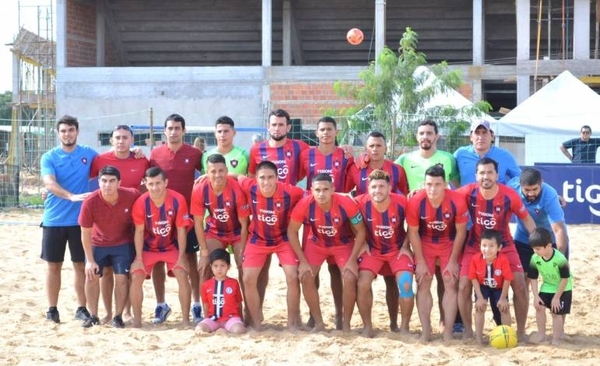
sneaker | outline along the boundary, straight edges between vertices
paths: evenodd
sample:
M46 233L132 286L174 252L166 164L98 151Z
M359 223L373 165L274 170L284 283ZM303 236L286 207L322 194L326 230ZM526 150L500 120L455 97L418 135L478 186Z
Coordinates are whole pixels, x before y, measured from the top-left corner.
M100 323L100 321L98 317L96 316L92 316L90 315L87 319L83 321L82 326L82 327L87 328L89 328L93 326L101 324Z
M114 317L112 321L112 326L115 328L124 328L125 326L124 322L123 321L122 316L118 315Z
M463 324L461 323L455 323L453 326L453 334L460 334L464 333L465 329Z
M57 307L50 307L46 314L46 319L53 321L55 323L59 324L60 322L59 311L58 313Z
M198 324L200 322L204 319L202 315L202 307L199 305L193 305L191 310L194 324Z
M83 306L81 306L77 308L75 315L75 319L78 319L84 321L91 317L91 316L88 310Z
M163 305L165 306L157 306L155 310L155 317L152 322L154 323L152 324L160 324L166 321L168 317L171 313L171 309L168 304Z

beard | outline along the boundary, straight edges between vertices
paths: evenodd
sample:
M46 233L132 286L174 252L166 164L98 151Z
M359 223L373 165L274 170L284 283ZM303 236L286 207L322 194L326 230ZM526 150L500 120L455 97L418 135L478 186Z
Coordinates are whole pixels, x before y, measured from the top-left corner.
M284 134L280 136L276 136L270 135L270 137L271 139L278 142L281 141L287 137L287 136L288 135Z

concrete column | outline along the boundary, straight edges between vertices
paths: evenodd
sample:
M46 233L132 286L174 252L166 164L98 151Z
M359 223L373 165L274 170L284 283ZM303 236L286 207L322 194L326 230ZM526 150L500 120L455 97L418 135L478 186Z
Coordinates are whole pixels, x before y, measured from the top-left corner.
M573 40L573 59L580 60L586 60L590 58L590 16L591 12L589 0L574 0L574 11L573 15L574 19Z
M262 0L262 66L267 67L272 65L272 4L272 0Z
M517 43L517 67L520 61L528 61L530 57L530 0L516 0L516 7ZM517 74L517 104L519 104L530 96L530 75L521 75Z
M56 44L56 65L57 69L67 66L67 59L66 54L67 44L66 46L67 38L66 30L67 28L67 0L57 0L56 7L56 29L57 33Z
M472 16L473 20L473 34L472 55L473 59L472 62L474 66L483 66L485 58L485 19L484 0L473 0L473 12ZM476 79L471 84L472 89L471 100L474 102L478 102L482 100L482 79Z
M383 50L385 45L386 33L386 0L375 0L375 61Z
M106 28L105 17L102 11L102 7L99 2L96 7L96 67L105 67L105 50Z
M283 61L283 66L290 66L292 62L291 36L291 0L284 0L283 5L282 24L283 30L282 49L283 53L282 57Z

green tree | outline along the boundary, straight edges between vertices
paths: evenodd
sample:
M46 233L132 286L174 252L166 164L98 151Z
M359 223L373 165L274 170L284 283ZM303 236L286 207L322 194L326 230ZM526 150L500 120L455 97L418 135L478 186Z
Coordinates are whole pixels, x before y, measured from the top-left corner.
M12 116L12 92L6 91L0 95L0 125L10 125Z
M488 112L492 107L486 102L480 102L466 108L455 108L451 106L426 108L426 104L439 93L445 93L452 89L457 89L462 83L460 71L450 71L446 62L428 66L430 73L424 67L427 63L425 54L417 51L418 35L411 28L407 28L399 42L399 48L397 53L386 47L377 58L377 64L371 63L368 69L359 74L362 83L336 82L334 88L338 94L355 99L359 103L356 107L337 112L347 118L340 118L341 133L340 141L352 143L352 137L362 135L371 130L378 130L386 135L389 141L394 141L388 155L395 157L394 146L411 146L416 144L415 134L417 124L424 119L431 118L437 122L446 138L447 142L446 149L451 151L455 148L468 128L470 118Z

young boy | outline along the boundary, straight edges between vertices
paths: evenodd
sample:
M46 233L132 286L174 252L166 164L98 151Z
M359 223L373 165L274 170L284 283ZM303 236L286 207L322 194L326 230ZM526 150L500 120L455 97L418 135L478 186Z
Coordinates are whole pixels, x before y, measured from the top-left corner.
M483 344L483 334L484 318L487 306L487 301L489 298L491 307L496 319L501 319L502 325L510 325L511 321L510 309L508 301L508 292L513 276L508 259L501 251L502 236L499 231L487 229L481 235L481 242L480 244L481 254L474 255L470 264L469 278L472 282L476 297L475 310L476 308L475 321L476 331L475 338L479 344Z
M536 310L536 319L538 330L537 337L533 342L541 342L545 340L546 317L545 308L549 308L552 313L552 319L553 335L551 344L558 345L564 333L564 325L566 314L569 314L572 300L572 285L573 281L568 261L561 252L553 248L551 234L546 228L536 228L530 235L529 240L535 254L532 256L528 273L534 298L534 306ZM538 278L541 274L543 281L538 293Z
M196 332L212 333L220 328L224 328L227 332L237 334L245 333L246 329L241 318L242 304L242 295L238 281L227 276L227 273L230 268L230 255L225 249L219 248L213 251L210 256L210 264L214 278L204 282L201 289L201 296L207 317L196 326Z

